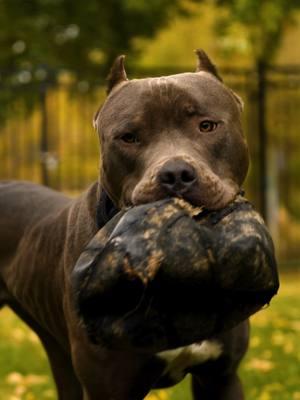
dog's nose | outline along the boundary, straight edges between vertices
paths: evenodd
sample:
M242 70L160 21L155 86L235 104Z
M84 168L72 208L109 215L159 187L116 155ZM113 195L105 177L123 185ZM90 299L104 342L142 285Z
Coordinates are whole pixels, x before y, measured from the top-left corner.
M186 192L196 181L196 171L191 165L186 162L182 160L171 160L166 162L162 168L159 172L158 176L158 180L161 186L168 190L171 194L178 194Z

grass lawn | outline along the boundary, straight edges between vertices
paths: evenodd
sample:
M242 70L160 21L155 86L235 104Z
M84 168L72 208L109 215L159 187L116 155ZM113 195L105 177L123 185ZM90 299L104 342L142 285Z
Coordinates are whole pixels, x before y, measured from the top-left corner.
M272 305L252 318L252 336L250 349L241 367L240 374L244 383L247 400L300 400L300 272L281 276L281 287L279 295L272 301ZM11 400L55 400L55 392L46 357L37 337L16 318L7 308L0 310L0 399ZM153 392L148 396L146 400L191 400L189 389L189 378L172 389Z

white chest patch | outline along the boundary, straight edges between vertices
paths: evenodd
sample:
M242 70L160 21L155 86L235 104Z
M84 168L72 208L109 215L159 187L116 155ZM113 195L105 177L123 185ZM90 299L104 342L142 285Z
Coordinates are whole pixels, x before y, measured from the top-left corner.
M164 351L157 354L158 357L164 360L167 364L164 373L169 375L171 379L177 382L181 380L185 376L185 372L184 372L187 368L201 364L209 360L214 360L220 357L222 353L222 345L218 341L214 340L206 340L200 343L195 343L188 346L178 348L171 350Z

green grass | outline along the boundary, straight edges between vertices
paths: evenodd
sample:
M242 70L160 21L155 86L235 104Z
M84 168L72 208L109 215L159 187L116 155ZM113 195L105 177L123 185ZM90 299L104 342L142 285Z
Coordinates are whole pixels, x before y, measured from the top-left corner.
M260 312L252 318L252 324L251 345L247 356L241 366L240 374L244 384L247 400L300 400L300 298L299 294L300 282L300 274L285 274L281 279L281 287L279 295L273 300L270 307ZM54 400L56 397L53 383L45 354L35 335L18 320L7 308L0 311L0 398L10 400ZM189 389L189 378L175 387L168 390L161 390L150 394L146 400L191 400Z

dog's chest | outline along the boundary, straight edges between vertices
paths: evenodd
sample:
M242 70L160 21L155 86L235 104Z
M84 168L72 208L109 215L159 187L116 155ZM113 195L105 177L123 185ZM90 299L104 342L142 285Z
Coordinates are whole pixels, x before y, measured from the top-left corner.
M171 350L161 352L156 355L166 363L166 365L163 374L167 379L175 383L183 379L188 369L194 366L202 364L210 360L216 360L221 356L222 352L222 344L215 340L206 340L200 343L195 343L188 346L178 348Z

